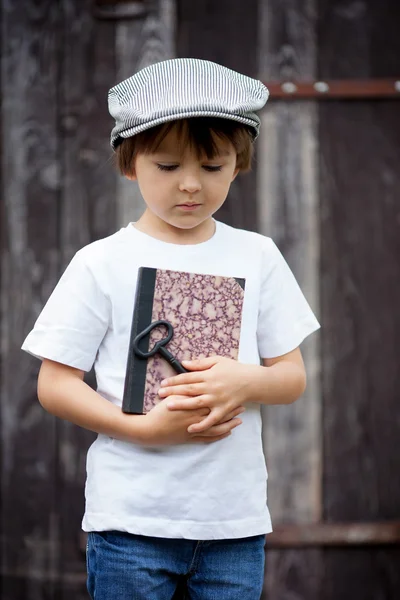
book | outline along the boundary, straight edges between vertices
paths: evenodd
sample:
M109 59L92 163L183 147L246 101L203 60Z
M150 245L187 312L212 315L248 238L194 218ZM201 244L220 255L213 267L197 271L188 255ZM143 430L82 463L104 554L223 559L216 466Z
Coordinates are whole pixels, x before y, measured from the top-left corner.
M142 267L139 270L133 314L127 363L122 408L123 412L134 414L147 414L160 400L158 392L162 380L177 374L176 370L166 359L163 353L173 357L179 363L184 360L192 360L216 355L238 360L245 284L245 280L241 278L218 276ZM156 350L152 357L146 355Z

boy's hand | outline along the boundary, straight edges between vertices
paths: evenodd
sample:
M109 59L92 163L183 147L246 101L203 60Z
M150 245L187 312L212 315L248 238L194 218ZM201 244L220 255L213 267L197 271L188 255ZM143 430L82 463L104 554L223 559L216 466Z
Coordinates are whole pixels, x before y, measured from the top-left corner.
M256 365L245 365L234 360L222 357L215 356L210 358L191 361L183 361L184 367L194 372L179 375L163 381L159 393L160 398L167 398L166 403L169 409L173 411L192 410L206 407L210 409L210 413L199 423L190 425L188 431L197 433L202 432L222 421L231 413L249 400L247 386L254 370L260 368ZM172 395L182 398L168 398Z
M142 433L141 440L143 444L152 446L159 445L167 445L191 442L196 442L211 443L225 438L229 436L234 428L241 424L241 420L236 417L244 411L238 408L232 411L217 425L202 429L201 433L195 432L188 432L189 427L202 421L209 413L209 409L204 407L192 410L177 410L173 412L168 409L165 402L160 402L148 413L141 418L142 422ZM180 397L173 398L178 402L182 400Z

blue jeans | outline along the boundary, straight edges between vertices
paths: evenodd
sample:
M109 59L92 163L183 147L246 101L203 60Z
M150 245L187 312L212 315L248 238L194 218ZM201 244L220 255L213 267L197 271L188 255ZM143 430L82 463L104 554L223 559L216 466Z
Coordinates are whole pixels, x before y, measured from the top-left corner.
M197 600L259 600L262 592L264 572L264 553L265 535L260 535L247 538L230 540L200 541L147 537L114 531L89 533L87 554L88 590L92 600L172 600L177 589L183 582L185 587L185 595L178 596Z

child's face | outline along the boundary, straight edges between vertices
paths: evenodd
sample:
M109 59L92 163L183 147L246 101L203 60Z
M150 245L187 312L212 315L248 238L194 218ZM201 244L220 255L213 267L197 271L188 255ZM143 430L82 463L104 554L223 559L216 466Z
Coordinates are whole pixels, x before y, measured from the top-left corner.
M231 142L215 138L219 154L211 160L206 158L199 159L191 148L186 148L182 154L179 150L179 146L176 129L172 129L162 142L155 153L145 154L138 154L135 161L133 173L129 178L137 180L148 210L156 218L178 229L191 229L195 228L211 217L223 204L227 196L230 186L238 171L236 167L236 152Z

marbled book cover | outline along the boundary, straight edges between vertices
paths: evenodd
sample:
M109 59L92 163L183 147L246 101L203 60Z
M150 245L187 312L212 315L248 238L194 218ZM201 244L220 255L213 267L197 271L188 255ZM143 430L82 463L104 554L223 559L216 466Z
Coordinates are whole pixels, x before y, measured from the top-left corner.
M158 390L163 379L176 373L166 360L158 354L147 359L139 358L132 349L133 341L144 329L157 320L167 320L172 324L174 331L173 337L166 347L179 361L219 355L237 360L239 348L245 280L236 278L148 268L143 266L139 271L128 357L122 411L139 414L147 413L159 401ZM153 348L155 343L167 334L164 326L155 329L142 341L148 351Z

